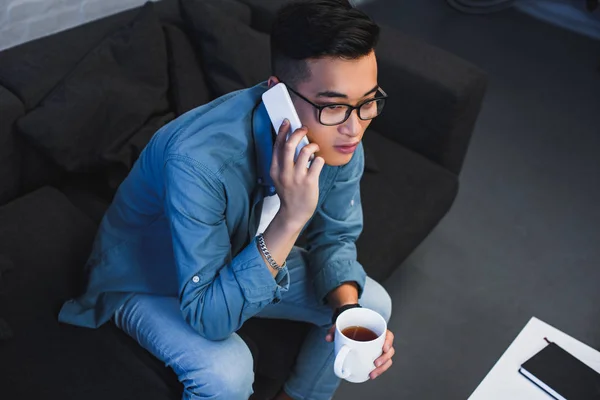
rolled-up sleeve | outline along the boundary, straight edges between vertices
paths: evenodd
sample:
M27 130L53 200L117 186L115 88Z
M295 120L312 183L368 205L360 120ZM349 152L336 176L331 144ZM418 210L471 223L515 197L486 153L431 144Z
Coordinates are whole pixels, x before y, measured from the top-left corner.
M286 269L274 279L263 260L255 240L251 241L241 252L233 257L231 253L230 239L225 219L226 202L225 189L217 176L194 160L183 156L170 156L165 164L164 171L165 195L165 212L169 221L177 270L181 311L186 321L201 335L211 340L222 340L240 328L244 321L253 316L268 304L279 300L289 284L289 276Z
M327 301L327 294L334 289L346 282L355 282L358 286L359 296L362 295L366 279L366 274L363 267L357 260L356 241L363 229L363 217L360 193L360 180L362 176L364 167L364 155L361 143L349 164L340 167L333 185L320 205L306 229L307 246L309 265L314 281L314 286L317 298L324 305Z

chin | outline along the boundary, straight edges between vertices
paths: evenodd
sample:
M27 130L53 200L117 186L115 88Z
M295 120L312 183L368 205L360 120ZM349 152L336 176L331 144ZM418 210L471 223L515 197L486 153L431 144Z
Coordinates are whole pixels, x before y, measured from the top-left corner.
M330 156L324 159L325 163L326 164L333 167L345 165L351 161L353 154L349 154L351 155L336 155Z

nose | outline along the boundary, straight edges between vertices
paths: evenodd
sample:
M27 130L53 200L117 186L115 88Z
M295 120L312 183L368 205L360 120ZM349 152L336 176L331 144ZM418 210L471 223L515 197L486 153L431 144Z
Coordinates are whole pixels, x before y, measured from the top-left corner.
M360 120L358 116L358 110L353 110L349 117L344 123L340 125L340 133L353 137L360 135L361 125Z

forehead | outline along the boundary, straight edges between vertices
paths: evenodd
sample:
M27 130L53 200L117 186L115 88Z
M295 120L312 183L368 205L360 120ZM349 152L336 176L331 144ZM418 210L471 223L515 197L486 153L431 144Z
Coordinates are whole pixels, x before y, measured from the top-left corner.
M377 84L377 64L375 53L371 52L370 54L355 60L347 60L329 57L318 59L308 60L307 62L310 73L310 78L301 83L299 86L306 94L313 95L325 91L333 91L347 95L349 99L360 99Z

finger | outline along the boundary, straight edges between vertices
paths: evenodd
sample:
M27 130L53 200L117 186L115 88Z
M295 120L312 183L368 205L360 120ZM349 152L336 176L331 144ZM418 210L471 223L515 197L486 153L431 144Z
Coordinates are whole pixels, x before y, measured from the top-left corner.
M278 130L273 149L273 154L274 158L278 156L286 140L286 136L290 129L290 125L289 120L285 119L281 125Z
M370 373L370 377L371 379L375 379L383 373L385 372L392 366L393 362L390 358L382 367L377 368Z
M375 361L374 363L376 367L379 367L383 365L390 359L394 356L395 352L395 350L393 347L389 352L385 353L376 360Z
M319 151L319 146L315 143L311 143L303 147L297 160L296 161L296 168L300 168L297 170L303 173L307 173L307 166L311 156Z
M306 127L303 127L298 129L290 135L289 139L283 144L281 157L280 159L282 163L281 165L288 166L293 166L294 164L295 151L303 137L306 136L308 131Z
M281 147L282 143L285 143L287 134L289 133L290 129L290 123L288 119L284 119L283 123L281 124L277 133L277 135L275 143L279 147Z
M308 170L308 176L318 179L319 176L325 164L325 162L323 158L318 156L316 157L315 157L311 164L310 168Z
M304 136L308 133L308 128L304 125L299 128L289 135L288 142L292 142L294 149L300 144L300 142Z
M392 348L394 339L394 334L390 331L388 329L385 342L383 347L383 351L386 352L387 352Z
M335 324L328 330L325 340L326 338L326 341L331 342L334 340L335 328Z

